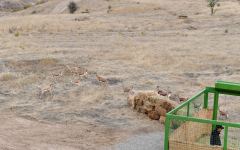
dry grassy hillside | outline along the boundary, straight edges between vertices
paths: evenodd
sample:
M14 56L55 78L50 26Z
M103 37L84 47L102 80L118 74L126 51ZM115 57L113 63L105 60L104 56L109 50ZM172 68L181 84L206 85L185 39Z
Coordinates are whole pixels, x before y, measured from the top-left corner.
M33 150L44 149L106 149L127 138L140 133L149 133L159 131L163 132L162 126L159 122L150 120L145 116L132 111L127 105L126 96L123 92L122 86L132 85L137 90L154 90L157 85L171 89L183 96L190 96L206 85L212 85L218 79L240 82L240 11L240 3L236 0L220 0L220 6L216 7L216 12L212 17L206 1L202 0L191 1L187 0L169 0L75 0L79 7L75 14L69 14L67 7L69 0L52 0L45 3L30 7L21 11L4 14L0 18L0 134L0 149L23 150L29 149ZM88 75L84 77L77 75L70 71L75 67L80 67L88 70ZM107 85L97 82L96 74L107 79ZM51 92L41 96L41 91L49 88ZM182 15L188 16L184 20L178 17Z

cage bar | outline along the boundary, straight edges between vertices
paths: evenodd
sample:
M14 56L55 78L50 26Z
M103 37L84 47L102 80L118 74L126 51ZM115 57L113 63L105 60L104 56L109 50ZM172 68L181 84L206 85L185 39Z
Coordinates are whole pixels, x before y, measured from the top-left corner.
M240 150L240 122L229 122L222 120L218 120L219 106L219 95L223 95L240 96L240 84L236 83L221 81L217 81L214 87L207 87L194 96L171 111L167 113L165 129L165 135L164 150L196 150L200 149L209 150ZM219 138L221 145L214 145L210 141L210 137L213 136L214 132L218 132L215 125L220 125L224 127L224 131ZM209 98L212 94L214 95L214 98Z

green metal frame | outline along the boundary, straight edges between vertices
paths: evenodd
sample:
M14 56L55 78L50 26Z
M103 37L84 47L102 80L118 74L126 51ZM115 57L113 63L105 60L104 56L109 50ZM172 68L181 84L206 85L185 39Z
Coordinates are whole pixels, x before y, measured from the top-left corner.
M165 124L165 131L164 150L169 150L169 144L170 124L171 120L187 121L203 123L212 124L213 126L218 125L216 124L221 125L225 127L224 132L224 141L223 150L227 150L228 138L228 129L229 127L240 128L240 123L227 122L219 121L217 119L218 107L218 103L219 95L222 94L236 96L240 96L240 83L235 83L222 81L218 81L215 83L215 87L207 87L191 98L174 109L168 113L167 114ZM200 96L204 94L204 103L203 108L208 108L209 97L209 93L210 93L214 94L214 98L213 113L212 120L208 119L205 119L197 118L189 116L189 111L190 103L195 100ZM175 113L183 107L187 107L187 116L176 115Z

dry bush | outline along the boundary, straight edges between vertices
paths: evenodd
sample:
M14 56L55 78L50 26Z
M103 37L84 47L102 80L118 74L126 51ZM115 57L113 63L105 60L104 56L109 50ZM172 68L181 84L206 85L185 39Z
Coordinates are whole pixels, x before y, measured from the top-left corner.
M48 0L41 0L37 2L36 5L39 5L44 3Z
M28 4L24 6L24 9L27 9L33 6L30 4Z
M104 22L98 20L90 21L92 20L80 21L77 22L73 20L75 19L68 19L70 18L65 16L67 15L58 15L60 16L54 15L49 15L47 18L46 15L36 14L35 15L19 16L15 16L3 18L0 21L1 26L0 27L0 32L8 33L12 32L13 34L16 33L11 31L17 31L21 33L27 34L28 33L57 33L66 31L67 32L79 32L79 28L80 30L84 25L84 30L89 31L103 31L109 29L109 25ZM118 26L120 25L116 25L116 29Z
M16 36L14 37L19 37L20 33L18 32L17 31L14 35Z
M58 62L58 60L54 58L43 58L42 60L41 58L39 64L44 65L56 65Z
M34 75L28 75L30 76L26 76L22 78L20 78L16 81L17 83L15 84L19 87L23 87L34 83L38 82L39 78L38 76Z
M0 76L0 81L8 81L13 80L17 78L16 74L9 72L3 72L5 73L1 73Z

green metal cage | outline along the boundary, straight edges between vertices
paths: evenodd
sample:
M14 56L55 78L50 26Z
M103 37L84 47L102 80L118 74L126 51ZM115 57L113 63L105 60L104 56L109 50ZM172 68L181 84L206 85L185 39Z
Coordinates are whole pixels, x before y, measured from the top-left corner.
M227 120L223 120L219 119L220 115L219 104L219 97L224 95L231 96L236 98L240 98L240 83L235 83L222 81L218 81L215 83L215 87L207 87L194 96L177 107L168 113L167 114L165 124L165 133L164 150L221 150L240 150L240 120L236 121ZM223 136L222 134L221 137L222 144L218 146L214 146L210 145L210 135L216 125L222 125L224 128ZM240 111L240 100L239 102L239 113ZM232 105L237 105L236 103Z

